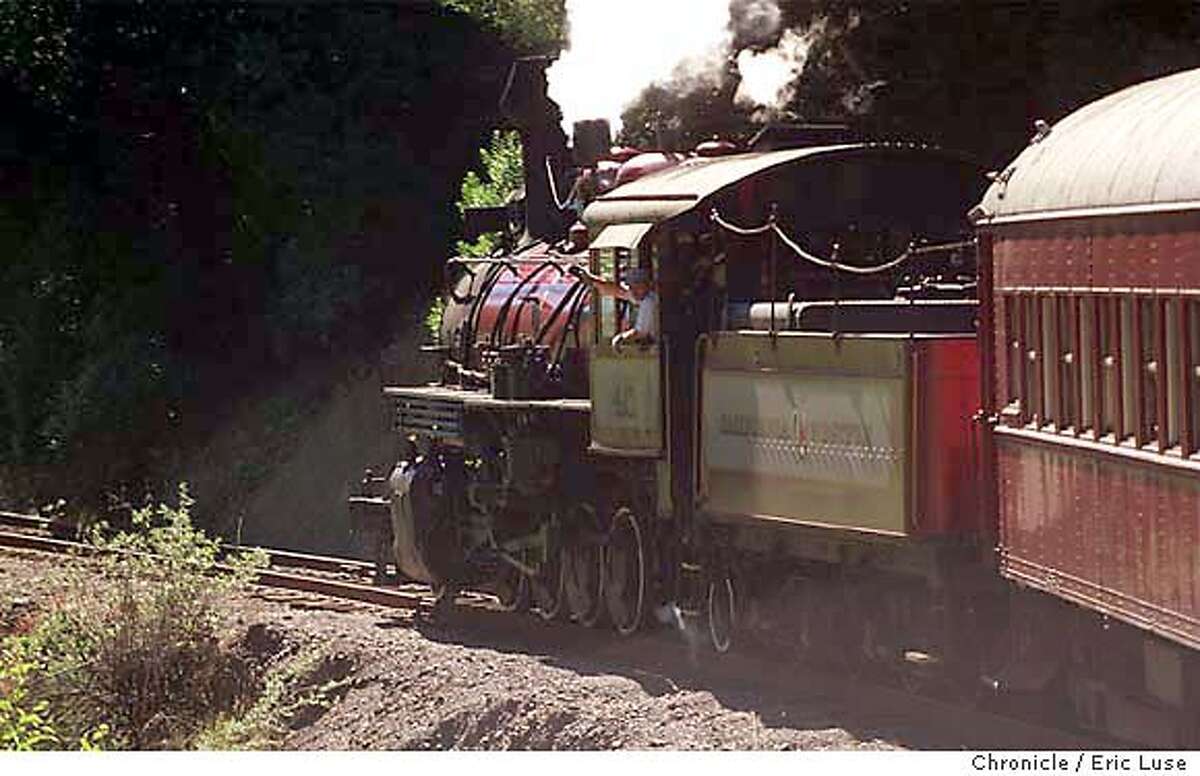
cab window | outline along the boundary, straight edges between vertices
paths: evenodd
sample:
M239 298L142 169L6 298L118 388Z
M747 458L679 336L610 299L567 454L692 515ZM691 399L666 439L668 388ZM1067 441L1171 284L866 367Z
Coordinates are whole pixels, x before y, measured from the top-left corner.
M599 308L599 324L596 328L596 342L607 342L616 334L626 329L630 316L629 303L606 294L597 294L594 302ZM620 282L631 265L631 255L629 249L615 248L603 248L592 252L592 271L604 279Z

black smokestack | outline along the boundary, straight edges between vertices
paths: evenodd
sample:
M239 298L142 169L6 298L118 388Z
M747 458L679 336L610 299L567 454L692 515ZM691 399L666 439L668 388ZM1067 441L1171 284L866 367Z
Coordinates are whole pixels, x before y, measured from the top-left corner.
M573 126L573 140L572 147L575 164L581 167L590 167L609 154L612 144L611 129L608 121L604 119L591 119L575 122Z
M514 62L500 104L501 112L520 133L523 153L526 221L526 231L530 238L551 241L561 239L565 234L567 219L556 203L547 167L556 178L554 185L558 188L560 171L567 156L566 138L560 127L561 113L558 105L548 98L545 71L551 60L547 57L525 57ZM559 189L559 197L565 197L566 191Z

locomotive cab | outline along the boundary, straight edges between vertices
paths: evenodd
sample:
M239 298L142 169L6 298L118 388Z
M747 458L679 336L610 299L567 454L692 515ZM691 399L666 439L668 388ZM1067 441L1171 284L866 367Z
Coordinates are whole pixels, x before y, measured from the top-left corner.
M603 295L592 300L596 310L589 362L591 409L591 452L599 455L612 454L656 458L663 452L660 348L658 337L619 349L612 344L614 337L634 326L638 313L635 303L611 296ZM658 296L654 243L651 233L652 224L634 223L608 227L600 233L589 248L591 271L605 280L622 284L634 269L650 275L653 293ZM662 331L656 319L654 331ZM660 315L656 305L654 316Z
M909 579L934 580L949 563L973 560L989 537L979 524L972 479L971 419L978 397L972 245L963 213L983 179L975 165L935 149L871 144L847 144L693 159L600 196L583 214L596 236L591 252L593 268L616 280L627 267L654 267L661 336L651 349L614 353L607 340L623 324L619 307L602 308L598 331L591 341L591 446L607 504L609 573L662 600L691 597L684 610L730 611L736 592L775 588L802 563L833 571L854 557ZM714 624L713 643L728 645L728 633ZM842 436L820 440L818 427ZM631 594L622 611L638 603Z

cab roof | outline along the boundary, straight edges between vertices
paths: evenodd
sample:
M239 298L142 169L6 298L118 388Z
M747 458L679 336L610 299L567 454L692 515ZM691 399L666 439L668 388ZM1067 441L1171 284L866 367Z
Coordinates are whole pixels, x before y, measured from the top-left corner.
M801 165L821 158L874 154L930 155L945 158L959 158L939 149L911 144L854 143L811 147L713 157L692 157L674 166L620 186L597 198L584 210L583 219L592 232L611 224L624 223L655 224L682 214L698 206L702 201L735 184L787 165Z

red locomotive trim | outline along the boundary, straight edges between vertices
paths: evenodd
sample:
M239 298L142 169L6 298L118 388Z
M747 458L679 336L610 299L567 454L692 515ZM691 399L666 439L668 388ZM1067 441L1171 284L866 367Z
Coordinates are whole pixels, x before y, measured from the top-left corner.
M974 415L981 390L977 338L952 337L917 341L914 345L914 372L911 382L914 403L912 420L915 443L910 439L914 486L911 495L915 502L909 510L912 532L916 535L951 535L981 537L992 533L987 517L979 510L978 495L972 486L978 479Z

